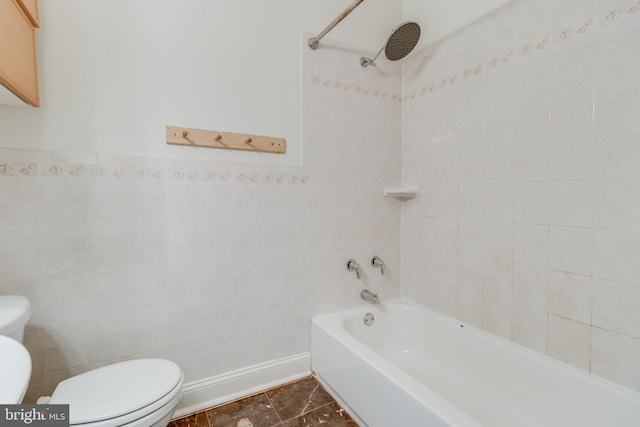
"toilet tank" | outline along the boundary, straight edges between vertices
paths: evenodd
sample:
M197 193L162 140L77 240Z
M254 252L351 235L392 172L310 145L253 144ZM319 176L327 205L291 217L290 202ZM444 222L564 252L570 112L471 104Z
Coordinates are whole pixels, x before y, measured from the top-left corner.
M29 300L22 296L12 296L0 296L0 335L8 336L21 343L23 342L24 332L25 327L31 315L31 309Z

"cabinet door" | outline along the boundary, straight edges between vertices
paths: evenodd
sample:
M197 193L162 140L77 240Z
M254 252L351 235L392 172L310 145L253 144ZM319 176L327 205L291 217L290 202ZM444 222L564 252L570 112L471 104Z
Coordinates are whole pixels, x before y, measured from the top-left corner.
M1 0L0 5L0 83L28 103L34 106L39 106L39 99L37 79L37 72L35 42L35 30L22 8L15 0Z
M17 0L21 5L27 14L27 15L34 27L39 27L38 6L37 0Z

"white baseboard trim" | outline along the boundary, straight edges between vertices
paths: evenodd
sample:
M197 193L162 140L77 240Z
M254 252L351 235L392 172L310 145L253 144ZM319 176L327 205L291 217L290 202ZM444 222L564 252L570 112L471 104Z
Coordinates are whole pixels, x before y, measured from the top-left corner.
M255 365L208 378L187 383L183 387L183 394L174 414L174 419L190 415L202 410L231 401L307 376L311 374L311 352L306 352Z

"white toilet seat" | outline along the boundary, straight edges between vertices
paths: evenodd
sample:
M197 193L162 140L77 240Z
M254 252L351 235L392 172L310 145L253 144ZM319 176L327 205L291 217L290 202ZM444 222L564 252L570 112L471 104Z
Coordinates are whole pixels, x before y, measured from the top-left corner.
M182 371L175 363L160 359L139 359L109 365L68 379L59 384L50 398L49 404L70 404L70 426L80 425L84 427L141 426L150 426L164 417L172 414L181 396L183 381Z

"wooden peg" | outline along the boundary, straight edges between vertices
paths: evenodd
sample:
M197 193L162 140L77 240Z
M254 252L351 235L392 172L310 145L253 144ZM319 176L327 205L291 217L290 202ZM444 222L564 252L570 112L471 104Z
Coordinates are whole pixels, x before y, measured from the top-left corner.
M252 142L252 138L248 138L245 142L247 144L251 144Z
M215 138L215 141L220 141L222 140L222 136L221 135L217 135Z
M188 134L189 134L188 131L183 131L182 133L182 137L185 138L187 138Z

